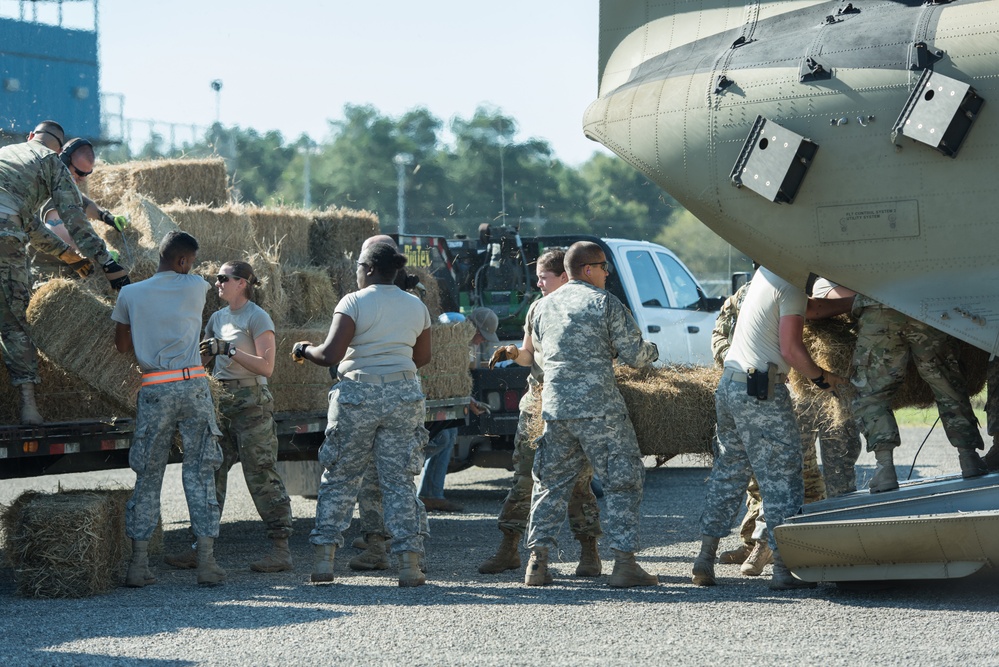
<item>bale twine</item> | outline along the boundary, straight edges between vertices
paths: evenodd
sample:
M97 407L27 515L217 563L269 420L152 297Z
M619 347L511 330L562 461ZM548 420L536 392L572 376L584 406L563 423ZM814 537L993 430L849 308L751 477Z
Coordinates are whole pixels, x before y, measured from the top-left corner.
M442 312L439 284L430 271L422 267L411 267L407 266L405 270L412 275L416 275L420 280L425 289L425 293L420 295L422 300L428 309L432 318L436 319Z
M141 377L132 354L118 354L113 345L115 324L110 318L112 305L73 281L57 278L44 284L35 293L27 310L27 320L32 329L32 339L43 354L70 374L82 379L99 394L101 398L126 414L134 409L135 397L141 382Z
M312 224L312 215L308 211L287 207L280 208L247 206L242 209L250 223L253 237L260 248L269 250L282 265L304 266L310 264L309 229ZM240 239L244 244L246 239Z
M284 272L282 279L282 286L288 305L286 323L290 326L301 326L307 323L332 319L334 309L340 298L334 290L329 274L323 268L313 267L304 267Z
M476 332L475 324L466 321L452 324L434 324L431 329L432 343L432 355L430 363L419 369L423 390L428 400L470 396L472 391L472 380L469 368L469 345Z
M221 158L204 159L170 159L131 162L120 164L100 164L87 180L91 198L101 206L112 210L128 191L138 192L161 204L167 204L179 200L183 202L213 206L225 206L229 200L229 187L225 164Z
M711 455L716 419L714 394L721 376L721 370L713 367L683 366L669 366L638 370L618 365L614 368L618 386L625 401L643 455L655 455L661 462L682 453Z
M172 218L181 229L195 237L199 243L198 260L222 263L243 257L253 246L251 241L252 231L250 220L244 213L244 207L233 205L215 208L199 204L193 205L175 203L162 207L163 212Z
M50 598L81 597L106 592L115 587L131 556L131 542L125 534L125 506L132 494L132 489L65 490L55 494L44 494L32 491L25 492L3 511L2 520L7 558L15 572L18 593L28 597ZM154 532L149 545L149 553L162 553L163 531L161 522Z
M329 330L329 324L316 323L310 326L302 328L277 327L276 336L276 350L274 370L269 382L275 401L274 410L278 412L289 411L326 411L328 404L328 393L333 382L328 368L319 366L307 361L301 364L292 361L291 354L294 344L300 341L306 341L318 345L325 341Z
M379 224L377 215L369 211L334 207L312 213L312 223L309 229L308 245L311 263L318 266L327 266L347 256L354 258L358 257L363 241L379 233Z

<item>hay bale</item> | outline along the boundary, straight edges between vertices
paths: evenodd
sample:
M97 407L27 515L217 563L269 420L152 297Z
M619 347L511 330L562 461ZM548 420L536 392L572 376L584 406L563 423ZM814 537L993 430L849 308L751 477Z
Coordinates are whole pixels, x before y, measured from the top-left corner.
M104 208L113 209L128 191L141 193L160 205L178 201L213 206L225 206L229 201L229 186L225 163L221 158L205 159L169 159L111 164L101 163L87 180L91 198Z
M429 401L449 398L470 396L472 391L472 380L469 368L469 345L476 332L475 325L468 321L451 324L433 324L431 329L432 343L432 355L430 363L419 369L423 391Z
M442 314L441 299L440 291L438 282L427 268L419 267L411 267L407 266L406 270L409 274L417 276L425 289L425 293L419 295L429 311L432 318L436 320L437 317Z
M113 345L115 324L110 318L112 304L85 289L77 282L58 278L43 284L35 293L27 310L28 323L32 328L32 337L37 347L47 358L58 361L64 371L81 379L97 392L102 400L126 414L134 409L135 397L142 380L133 355L118 354Z
M335 207L312 213L312 223L309 229L308 245L311 263L318 266L327 266L345 257L356 258L359 254L361 246L364 240L379 233L379 223L377 215L369 211Z
M117 214L127 215L131 223L124 233L127 244L122 242L122 233L102 223L95 224L94 229L104 240L107 246L117 251L121 257L121 264L129 270L131 279L135 282L148 278L157 271L159 262L158 246L160 242L168 233L179 229L175 221L149 198L134 192L127 192L113 210Z
M663 461L682 453L711 455L716 421L714 393L721 376L721 370L713 367L670 366L637 370L620 365L615 367L615 376L636 432L642 455L654 455Z
M47 423L56 422L134 417L134 403L129 409L110 403L97 391L80 378L63 370L43 355L39 355L39 375L42 383L37 385L35 392L38 408ZM0 419L4 423L15 424L20 422L20 395L18 390L10 385L6 367L0 364Z
M253 232L249 218L244 213L244 207L232 205L216 208L200 205L187 205L180 202L162 207L163 212L174 220L181 229L195 237L199 242L198 260L221 263L241 259L250 251L254 249L250 240Z
M310 322L331 320L334 309L340 298L334 289L328 271L317 267L305 267L285 272L282 278L282 286L288 305L286 323L291 326L300 326Z
M286 321L290 305L283 286L283 273L281 264L273 249L264 249L249 256L244 260L253 267L254 274L261 282L256 289L258 305L265 309L271 317L276 327L281 327Z
M356 264L353 259L345 258L340 258L327 265L326 270L330 277L332 286L335 294L337 302L347 294L357 290Z
M300 328L277 327L275 365L269 384L274 396L276 412L291 411L326 411L328 407L328 392L333 383L329 369L309 362L298 364L291 359L291 352L295 343L306 340L313 344L319 344L326 340L329 329L329 324L316 323L311 326Z
M250 223L253 237L259 248L268 250L283 265L303 266L310 264L309 229L312 224L312 214L304 209L245 206L243 211Z

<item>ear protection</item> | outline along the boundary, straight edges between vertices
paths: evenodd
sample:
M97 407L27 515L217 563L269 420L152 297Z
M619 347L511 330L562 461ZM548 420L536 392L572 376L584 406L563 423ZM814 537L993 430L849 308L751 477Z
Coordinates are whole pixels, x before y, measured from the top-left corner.
M91 142L83 138L74 138L64 144L60 157L62 161L67 167L71 167L71 157L74 152L84 146L88 146L93 147Z

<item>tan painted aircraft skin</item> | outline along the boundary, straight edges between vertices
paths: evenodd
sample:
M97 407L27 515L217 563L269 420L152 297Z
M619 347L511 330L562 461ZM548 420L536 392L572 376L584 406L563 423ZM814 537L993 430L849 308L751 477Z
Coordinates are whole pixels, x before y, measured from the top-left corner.
M797 1L765 2L603 0L600 10L599 96L584 113L583 131L643 172L704 223L743 252L796 284L804 285L810 272L825 276L993 353L999 351L999 184L996 166L999 144L999 0L957 0L939 5L912 1L830 2Z

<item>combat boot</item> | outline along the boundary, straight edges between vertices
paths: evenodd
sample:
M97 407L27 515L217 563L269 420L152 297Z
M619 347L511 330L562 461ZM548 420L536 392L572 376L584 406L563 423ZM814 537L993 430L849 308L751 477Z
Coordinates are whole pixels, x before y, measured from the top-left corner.
M197 541L197 581L199 585L208 586L215 586L224 583L226 576L226 572L217 565L213 554L214 538L208 537L199 537Z
M983 458L987 468L990 472L999 470L999 443L995 440L999 440L999 436L995 436L993 444Z
M334 579L334 560L337 547L334 543L327 545L314 545L314 558L313 571L311 575L311 581L314 583L333 583Z
M402 552L398 557L399 576L398 585L401 587L415 587L424 585L426 581L426 577L422 571L420 565L421 554L414 552Z
M773 573L769 589L776 590L811 589L817 586L817 582L807 582L795 577L785 565L778 552L773 552Z
M482 574L496 574L513 569L519 569L521 565L519 550L520 534L516 531L508 529L502 529L503 537L496 554L485 561L479 566L478 571Z
M389 569L391 565L388 554L386 550L386 538L381 535L372 533L366 536L366 540L367 547L365 551L349 561L348 565L352 570L359 571L384 570Z
M35 385L29 382L20 385L21 403L21 424L38 425L43 424L44 421L37 408L35 397Z
M718 555L718 562L722 564L737 564L742 565L752 552L755 544L749 544L743 543L735 549L725 551Z
M126 575L126 586L131 587L142 587L156 583L156 579L152 574L148 567L148 541L132 541L132 557Z
M272 540L273 544L271 552L267 554L261 559L250 564L250 570L257 572L270 573L293 570L293 564L289 544L287 538L277 538Z
M962 478L970 478L980 476L986 474L989 470L985 462L975 449L958 449Z
M765 538L757 541L752 552L739 569L743 575L750 576L757 576L761 575L765 566L773 562L773 553L768 544Z
M197 553L195 544L191 548L176 554L171 554L164 556L164 560L167 564L179 569L195 569L197 566Z
M580 559L575 572L576 576L583 577L600 577L602 570L602 563L597 546L597 538L592 536L581 536L575 537L580 544L581 550L580 555Z
M553 583L553 578L548 569L548 548L535 548L532 552L526 569L524 583L528 586L545 586Z
M896 490L899 486L893 460L893 447L890 445L875 448L875 453L877 465L874 475L869 484L870 493L875 493Z
M721 538L702 535L702 543L700 552L694 562L692 569L692 583L702 586L711 586L716 585L714 566L717 550Z
M352 542L353 547L362 551L367 549L367 542L364 536L360 536L355 538Z
M658 577L647 572L637 563L633 552L625 552L614 549L615 564L611 575L608 581L609 586L617 588L624 588L640 586L658 586Z

